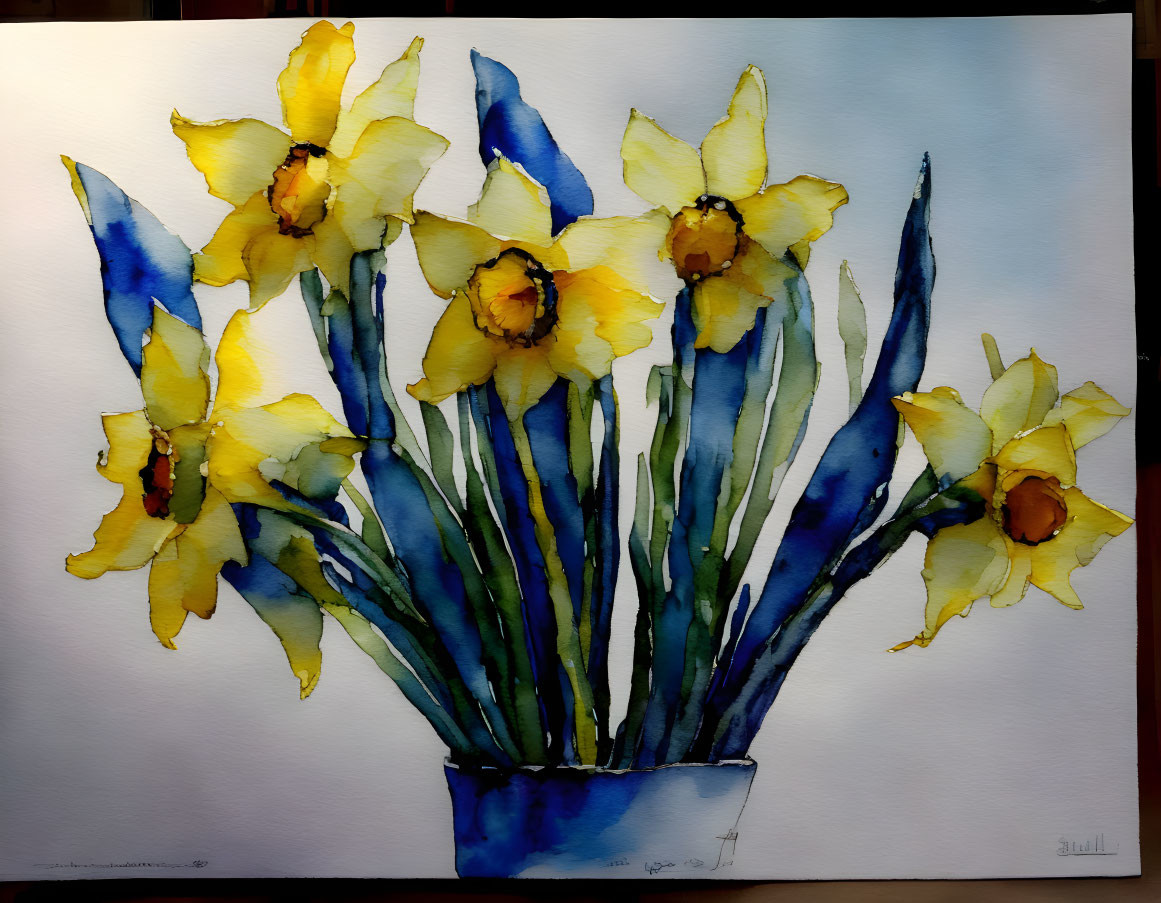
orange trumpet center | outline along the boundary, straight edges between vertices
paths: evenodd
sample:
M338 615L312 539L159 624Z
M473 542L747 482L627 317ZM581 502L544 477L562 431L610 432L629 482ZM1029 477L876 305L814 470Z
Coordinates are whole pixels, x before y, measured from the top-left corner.
M732 203L718 196L702 195L692 207L683 207L674 218L666 238L666 248L680 277L689 284L713 276L718 276L728 269L739 252L745 237L742 231L743 221Z
M143 505L147 514L152 517L165 518L170 514L169 503L174 491L174 470L175 456L173 448L164 432L155 429L151 431L154 437L154 441L149 453L146 466L139 471L142 482L143 494Z
M502 252L497 258L477 266L468 284L468 294L478 328L487 333L504 339L510 343L530 347L549 333L557 320L555 287L552 275L528 253L518 248L511 248Z
M1054 537L1067 520L1067 509L1058 479L1028 476L1007 492L1001 511L1003 530L1015 541L1029 545L1037 545Z
M273 181L266 192L272 210L278 217L279 233L297 238L312 234L312 228L326 216L325 201L329 189L325 182L321 183L311 175L310 158L325 156L325 149L309 144L299 144L292 147L284 161L273 173Z

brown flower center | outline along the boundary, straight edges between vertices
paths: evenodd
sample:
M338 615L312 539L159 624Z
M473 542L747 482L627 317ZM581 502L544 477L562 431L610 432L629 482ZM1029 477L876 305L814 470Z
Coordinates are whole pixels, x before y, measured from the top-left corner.
M694 207L683 207L674 218L666 238L666 248L680 277L689 284L708 277L720 275L729 268L740 250L744 238L742 217L730 201L717 196L703 195L697 199Z
M478 328L487 333L503 338L511 344L531 347L548 334L557 321L556 292L552 274L527 252L516 247L502 252L497 258L477 266L468 284L468 294Z
M1003 530L1015 541L1029 545L1037 545L1054 537L1067 520L1067 509L1063 492L1058 479L1028 476L1007 492L1001 511Z
M319 158L325 156L325 149L311 144L300 144L292 146L284 162L273 172L273 181L266 192L272 210L278 217L279 233L299 238L311 234L313 226L323 219L326 213L325 204L327 186L311 176L309 164L310 158Z
M162 431L155 428L151 432L154 438L145 467L139 471L144 492L142 498L145 511L151 517L165 518L170 515L169 503L174 491L174 473L175 453L167 435Z

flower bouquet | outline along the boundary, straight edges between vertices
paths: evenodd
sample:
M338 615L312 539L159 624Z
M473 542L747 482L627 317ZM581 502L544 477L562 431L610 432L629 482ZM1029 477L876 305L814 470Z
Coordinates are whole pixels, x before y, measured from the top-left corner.
M504 64L473 51L483 188L464 221L414 207L413 195L449 142L414 120L422 38L345 104L345 77L355 58L354 26L317 22L303 36L277 80L284 128L251 119L200 119L217 111L174 111L170 125L213 195L230 206L211 241L197 254L102 173L63 159L100 254L107 315L123 354L141 383L142 409L103 416L108 445L97 471L123 491L86 552L68 556L67 570L82 579L148 566L151 627L169 649L190 615L212 616L221 576L277 635L304 698L320 680L322 627L330 619L389 677L445 743L459 875L608 875L610 866L706 876L730 863L737 821L756 769L747 752L797 658L831 608L917 532L926 539L927 607L917 635L893 648L929 645L947 622L987 596L997 608L1021 601L1030 584L1079 609L1069 576L1132 522L1079 490L1076 452L1130 412L1091 381L1061 394L1056 369L1031 352L1007 365L987 334L981 359L993 378L977 414L948 386L921 391L936 270L929 226L934 169L925 155L903 220L890 322L864 380L868 321L850 266L840 269L838 314L849 388L847 415L817 460L798 460L821 373L808 261L849 195L840 183L806 174L777 185L767 182L767 85L759 68L745 68L721 118L696 149L632 109L621 145L625 184L652 207L644 214L595 218L593 192ZM396 242L411 243L441 314L408 391L422 419L409 424L386 357L394 309L427 302L393 295L387 269ZM264 329L264 305L290 303L295 280L342 411L299 393L264 402L264 374L281 350ZM646 399L656 421L632 491L622 486L616 360L661 344L668 362L651 368ZM627 706L615 706L610 667L613 604L624 557L633 581L618 604L636 606ZM211 350L192 287L248 283L249 309L236 311ZM793 465L810 474L769 561L758 542ZM919 440L928 461L896 504L887 495L906 430ZM674 817L693 807L705 824Z

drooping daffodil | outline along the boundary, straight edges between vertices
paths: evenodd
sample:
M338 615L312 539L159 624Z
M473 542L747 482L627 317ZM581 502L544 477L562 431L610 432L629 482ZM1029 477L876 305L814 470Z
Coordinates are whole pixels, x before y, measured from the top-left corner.
M210 405L209 351L201 332L156 306L143 357L141 380L145 409L103 416L109 449L98 464L98 473L122 487L123 495L115 509L102 518L92 550L67 557L68 572L90 580L112 570L134 570L150 564L149 594L152 629L160 641L170 649L189 612L208 619L216 607L218 573L227 561L247 562L247 553L231 503L249 503L295 513L299 509L268 482L278 480L309 497L333 496L354 465L352 456L364 445L308 395L290 395L268 405L254 406L263 391L255 356L262 354L262 344L253 337L252 314L238 310L227 327L217 351L218 385L212 411Z
M767 92L762 70L750 65L740 78L725 117L712 127L698 150L672 135L634 108L631 112L621 148L625 184L644 199L664 209L671 222L660 252L692 291L694 321L699 333L695 345L726 353L754 325L756 311L774 301L794 271L782 261L788 253L800 268L807 265L811 243L832 227L834 210L849 199L842 185L804 174L784 184L766 185L767 172L766 140Z
M347 72L355 58L352 22L337 28L322 20L306 31L277 82L288 133L253 118L196 123L174 112L171 121L174 133L186 143L192 164L204 174L210 193L235 205L195 261L195 279L218 287L240 279L249 281L251 308L256 308L284 291L296 274L317 266L334 288L347 292L351 259L355 252L374 249L397 236L403 221L411 222L413 195L432 164L448 148L447 140L412 121L422 39L416 38L400 59L385 68L380 78L344 109L340 104Z
M499 157L486 178L479 202L469 210L469 222L460 222L419 211L411 228L421 268L434 293L452 300L436 325L422 365L426 377L408 388L416 398L435 404L457 392L492 379L511 419L538 401L560 376L585 389L609 372L614 359L650 344L652 332L645 322L658 316L663 307L648 296L650 280L649 253L667 226L658 217L580 219L552 238L550 204L545 190L518 167Z
M1129 411L1091 381L1059 397L1056 370L1032 352L1003 371L984 394L979 415L967 407L953 389L942 387L927 393L906 393L893 402L922 446L942 485L958 483L975 491L984 499L985 515L975 521L940 529L928 543L923 574L927 590L925 628L913 639L895 646L893 652L912 645L927 646L950 617L968 614L974 601L989 595L993 607L1011 606L1023 599L1030 583L1073 609L1084 607L1069 581L1072 571L1091 562L1103 544L1132 525L1132 519L1091 499L1076 486L1076 450L1111 429Z

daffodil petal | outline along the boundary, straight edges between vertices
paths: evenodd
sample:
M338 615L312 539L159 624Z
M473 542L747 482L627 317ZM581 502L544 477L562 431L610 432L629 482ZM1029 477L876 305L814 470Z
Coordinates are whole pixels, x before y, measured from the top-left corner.
M210 482L231 502L247 502L281 510L298 510L270 485L267 477L285 480L289 467L308 446L319 445L326 447L333 438L352 439L350 431L336 420L311 396L295 394L260 408L227 411L215 429L211 443L208 464ZM345 476L354 467L349 457L362 446L357 442L337 445L336 452L347 461L331 462Z
M1090 564L1104 544L1127 529L1133 523L1132 519L1089 498L1076 488L1064 489L1064 499L1068 514L1067 522L1054 537L1033 547L1030 554L1032 564L1031 582L1068 607L1079 609L1084 606L1069 582L1072 570Z
M532 243L544 247L552 245L551 211L546 191L516 166L501 156L489 170L478 202L468 209L468 220L493 235Z
M633 109L625 131L621 148L625 183L634 192L651 203L665 208L673 215L682 207L692 205L706 190L706 182L701 159L696 149L665 131L654 120Z
M609 307L606 295L615 293L600 284L598 271L589 270L579 274L557 274L556 283L559 294L558 307L558 320L552 331L554 340L549 347L548 363L556 373L585 388L594 380L609 373L616 354L610 343L597 333L601 325L594 306Z
M147 464L149 453L154 441L150 431L150 424L143 410L129 413L107 414L102 416L103 428L109 444L109 451L97 465L98 472L108 480L119 483L139 484L141 471Z
M416 37L402 56L385 67L379 79L356 97L350 108L339 113L336 128L327 148L330 152L339 157L348 156L368 125L374 121L395 117L413 119L414 105L420 69L419 53L424 43L423 37Z
M1044 362L1032 351L1029 356L1014 362L985 392L981 403L980 414L993 433L993 452L998 451L1017 433L1038 426L1057 402L1058 384L1056 367Z
M212 239L194 258L194 277L197 281L216 286L223 286L239 279L247 279L248 275L243 257L244 250L258 235L277 230L277 221L264 192L257 192L242 206L235 209L225 217Z
M975 472L991 453L991 432L981 418L964 404L956 391L948 387L940 387L928 393L908 393L891 400L920 443L942 486L953 483Z
M152 517L146 513L142 500L142 491L126 484L125 494L115 508L104 516L100 525L94 534L95 544L90 551L68 557L65 565L69 573L87 579L96 578L111 570L132 570L140 568L155 556L177 526L171 519Z
M1002 587L990 596L990 605L997 608L1008 607L1021 601L1024 597L1028 588L1032 571L1032 547L1016 542L1004 536L1008 554L1010 567L1008 576Z
M435 326L423 362L425 378L407 388L409 393L419 400L436 403L469 386L484 384L496 368L496 356L503 346L502 341L490 337L477 327L468 297L462 293L455 296Z
M562 330L576 331L581 328L588 328L611 347L613 355L620 357L647 346L652 340L652 329L645 323L661 315L663 306L639 291L626 279L606 266L594 266L577 272L556 274L555 281L559 295L559 320L556 332L559 344L563 343ZM589 371L601 376L609 370L605 366L599 372L589 367Z
M335 130L346 74L355 58L353 37L354 25L349 22L337 30L330 22L323 20L311 26L303 35L300 45L291 52L287 66L278 79L278 91L282 102L283 116L295 143L310 144L323 148L327 147Z
M183 625L187 611L207 620L216 608L218 574L227 560L234 560L244 564L248 559L234 513L221 495L210 489L197 519L165 546L153 561L149 579L150 617L155 636L168 648L174 648L173 640Z
M268 481L276 479L310 499L334 499L344 481L355 467L353 455L364 450L366 442L350 437L336 437L303 446L288 462L274 461L264 462L259 471Z
M332 179L337 188L334 214L358 251L376 248L381 244L385 216L394 216L409 222L413 220L412 204L414 193L432 165L449 147L446 139L408 119L395 117L374 122L367 126L348 159L335 163Z
M279 364L277 355L272 343L263 339L260 328L266 313L238 310L231 317L219 342L215 357L218 373L218 384L215 396L213 419L217 420L228 411L254 407L266 400L263 373L275 371Z
M786 183L769 186L759 194L753 194L736 202L736 206L743 219L745 232L774 256L780 258L789 248L794 252L801 266L806 267L809 243L820 237L833 226L833 211L848 201L848 194L842 185L807 175L801 175Z
M244 565L248 557L233 509L220 493L211 488L207 492L199 516L170 544L176 548L178 562L183 578L182 607L202 618L209 618L214 609L216 598L216 578L223 564L230 559Z
M291 235L283 235L276 228L256 234L242 253L250 285L250 309L258 309L271 299L283 293L297 274L313 267L309 237L297 238Z
M159 306L155 306L148 342L143 349L141 384L149 420L160 429L169 430L183 424L201 422L206 416L210 394L209 369L210 352L201 331L175 318Z
M1076 481L1076 462L1074 450L1067 429L1062 425L1040 427L1009 441L992 460L1004 471L1037 471L1056 478L1065 486L1072 486Z
M733 266L721 276L707 278L695 284L693 291L694 320L698 331L695 347L707 347L722 354L728 351L754 326L757 311L786 296L786 281L796 276L792 269L768 253L758 244L752 242L733 260Z
M767 113L766 85L761 70L750 65L740 78L728 108L727 116L712 127L701 145L701 156L706 176L708 193L732 200L748 197L758 191L764 183L767 169L767 157L765 143L765 124Z
M583 218L566 227L557 240L556 246L565 251L569 269L580 270L602 265L608 267L629 282L634 289L651 294L658 298L670 298L681 289L682 283L671 264L660 259L659 252L664 245L671 220L662 210L655 209L638 217Z
M923 575L927 590L924 631L913 639L894 647L893 652L911 645L927 646L946 622L955 615L966 616L973 602L998 590L1008 577L1009 561L1003 535L991 518L985 517L970 523L951 526L937 532L928 544Z
M1069 432L1074 448L1078 449L1111 430L1121 419L1130 413L1130 409L1124 406L1092 381L1088 381L1080 387L1062 396L1060 406L1052 409L1045 417L1044 423L1048 425L1063 423Z
M200 123L184 118L174 110L171 116L171 125L175 135L187 145L188 156L193 164L205 177L210 194L241 207L255 192L264 191L273 181L273 173L286 157L291 144L291 138L277 128L255 119L222 120Z
M698 331L694 346L698 348L709 348L718 353L727 353L754 326L757 310L769 303L769 299L753 294L736 283L723 278L712 278L694 286L692 299L694 323Z
M312 246L310 250L311 258L332 288L341 291L346 297L350 295L349 287L351 262L356 250L351 240L336 217L329 217L313 227ZM383 220L376 220L379 231L372 246L376 246L382 240Z
M493 377L498 395L505 407L509 419L513 420L539 401L555 382L558 376L549 363L552 341L548 338L529 348L519 347L504 347L498 356Z
M503 248L502 242L475 225L445 219L426 212L417 212L410 230L420 266L429 285L435 293L448 300L457 290L466 286L476 267L497 257Z
M280 640L292 671L300 682L300 699L308 696L317 683L321 667L321 653L319 646L323 626L319 603L301 590L294 579L256 552L246 568L226 568L224 575ZM263 538L270 528L268 524L264 524L259 538Z
M185 590L180 564L173 543L169 543L159 556L153 559L149 575L148 590L151 628L163 646L169 649L177 649L173 640L180 631L189 612L182 604L182 597ZM190 587L193 592L204 592L204 586ZM216 594L216 577L213 588Z

